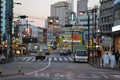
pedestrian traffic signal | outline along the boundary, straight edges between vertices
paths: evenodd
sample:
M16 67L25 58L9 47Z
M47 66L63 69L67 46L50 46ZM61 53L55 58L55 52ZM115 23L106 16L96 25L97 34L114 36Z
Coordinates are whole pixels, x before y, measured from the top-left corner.
M25 15L21 15L17 17L20 19L24 19L29 17Z
M58 37L61 39L65 37L63 36Z

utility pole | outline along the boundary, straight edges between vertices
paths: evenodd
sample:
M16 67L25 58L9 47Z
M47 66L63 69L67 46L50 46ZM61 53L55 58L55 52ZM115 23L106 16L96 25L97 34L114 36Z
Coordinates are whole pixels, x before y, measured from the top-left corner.
M89 32L90 34L90 18L89 11L87 11L88 21L88 62L90 59L90 49L89 49L90 37Z

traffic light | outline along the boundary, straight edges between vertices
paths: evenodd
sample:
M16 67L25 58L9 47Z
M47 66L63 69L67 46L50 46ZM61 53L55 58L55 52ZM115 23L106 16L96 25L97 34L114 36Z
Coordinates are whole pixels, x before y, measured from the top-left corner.
M24 19L29 17L25 15L21 15L17 17L20 19Z
M72 27L74 25L70 24L65 24L65 27Z
M63 36L58 37L61 39L62 39L65 37Z

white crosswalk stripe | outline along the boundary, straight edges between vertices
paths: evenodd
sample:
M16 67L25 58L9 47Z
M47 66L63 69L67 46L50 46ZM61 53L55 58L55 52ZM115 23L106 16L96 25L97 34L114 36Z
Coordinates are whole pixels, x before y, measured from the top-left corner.
M74 60L70 57L67 58L71 61L72 61Z
M60 56L59 59L60 61L64 61L63 60Z
M57 61L57 59L58 58L54 57L54 61Z
M34 58L30 61L35 61L35 58Z
M31 62L35 61L39 61L37 62L42 61L47 61L51 58L51 61L58 61L63 62L72 61L74 60L70 57L45 57L47 58L43 60L35 60L35 57L24 57L20 58L20 61L28 61L26 62L31 61Z
M29 59L28 57L26 61L29 61L33 59L33 57L29 57Z
M65 56L64 59L65 61L69 61L68 60Z

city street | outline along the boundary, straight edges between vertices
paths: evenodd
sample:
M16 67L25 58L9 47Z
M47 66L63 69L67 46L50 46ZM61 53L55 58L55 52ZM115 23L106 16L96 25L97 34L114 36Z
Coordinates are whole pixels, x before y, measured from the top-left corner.
M0 40L0 80L120 80L120 0L62 0L28 0L30 1L24 0L0 0Z
M12 63L9 63L0 65L3 69L3 73L4 75L9 73L10 75L10 73L14 74L11 76L7 76L3 77L2 76L0 80L116 80L120 79L120 71L115 70L103 69L96 68L92 66L87 63L75 63L71 60L70 62L70 56L59 56L59 54L52 54L46 57L48 58L48 59L41 61L40 60L36 61L31 61L33 60L27 61L23 61L19 60ZM14 75L16 73L18 73L18 67L20 63L21 69L21 73L24 73L24 75ZM62 58L61 59L61 60L58 59ZM22 59L21 57L20 59Z

